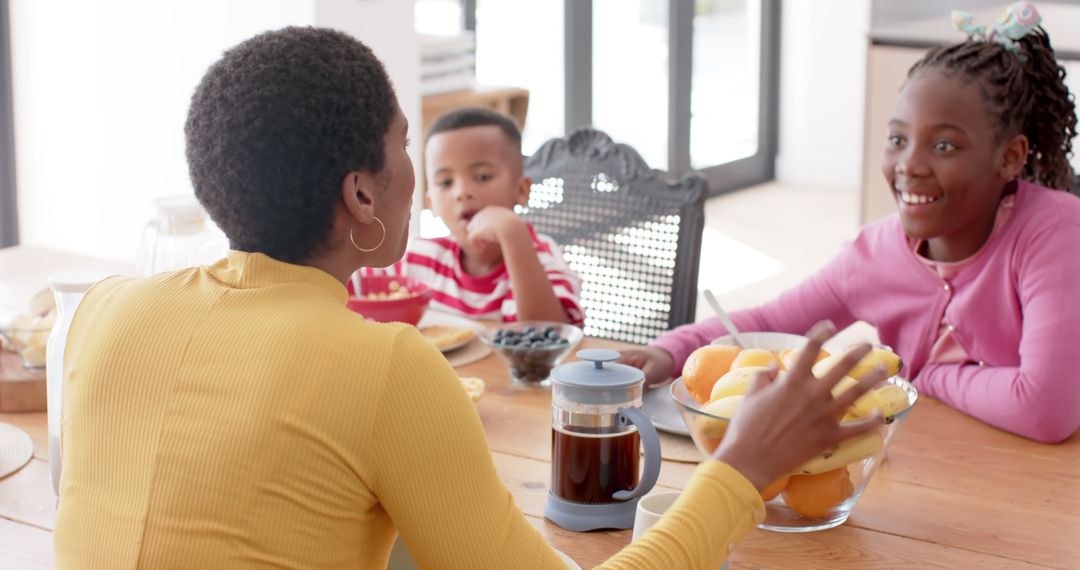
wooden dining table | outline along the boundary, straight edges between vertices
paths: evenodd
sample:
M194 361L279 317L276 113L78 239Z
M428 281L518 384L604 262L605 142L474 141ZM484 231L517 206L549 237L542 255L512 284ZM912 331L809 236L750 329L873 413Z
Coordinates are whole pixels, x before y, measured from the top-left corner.
M887 455L846 523L834 529L807 533L783 533L754 529L735 547L730 556L730 568L852 569L941 568L1080 569L1080 438L1076 435L1056 446L1036 443L990 427L929 398L921 398L897 433ZM542 517L550 479L551 400L550 389L512 384L506 364L494 354L458 369L459 375L481 377L487 389L475 406L484 426L496 469L526 517L551 543L587 569L597 565L631 542L631 530L578 532L564 530ZM0 482L0 569L28 570L51 567L53 559L51 535L56 513L49 477L45 413L0 414L0 420L27 430L35 444L34 457L25 467ZM21 253L0 249L0 296L28 277L4 263L32 258L39 267L47 250L29 255L24 247ZM684 489L697 467L692 463L664 460L656 491ZM578 348L621 348L628 345L587 337Z

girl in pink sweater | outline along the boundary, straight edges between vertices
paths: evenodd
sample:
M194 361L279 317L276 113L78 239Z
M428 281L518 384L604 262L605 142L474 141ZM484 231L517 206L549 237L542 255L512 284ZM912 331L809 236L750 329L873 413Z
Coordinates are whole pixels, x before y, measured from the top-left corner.
M777 331L801 334L818 320L831 319L840 329L860 319L876 326L882 342L893 347L906 362L902 374L913 379L919 390L989 424L1041 442L1061 442L1080 428L1080 369L1076 355L1080 347L1080 199L1066 192L1072 176L1068 161L1077 121L1061 67L1030 3L1011 7L1012 20L1026 26L1020 39L1006 32L1005 21L988 35L976 29L966 42L933 49L911 68L892 117L882 167L900 212L868 225L834 260L808 280L769 303L731 315L741 331ZM622 360L645 370L649 384L662 382L680 370L691 351L728 332L716 318L670 330L647 347L624 352Z

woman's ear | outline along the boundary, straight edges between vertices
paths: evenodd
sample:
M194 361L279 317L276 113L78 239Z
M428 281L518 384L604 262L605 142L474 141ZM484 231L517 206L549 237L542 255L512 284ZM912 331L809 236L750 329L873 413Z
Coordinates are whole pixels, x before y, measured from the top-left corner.
M517 191L517 203L523 206L528 205L528 201L531 191L532 181L530 176L523 176L518 180Z
M1026 136L1022 134L1016 134L1004 143L999 167L1001 177L1005 180L1012 180L1018 177L1023 170L1028 158L1029 150L1029 142Z
M349 215L362 224L371 224L375 216L374 207L376 182L373 175L366 172L354 171L348 173L344 178L341 185L342 200Z

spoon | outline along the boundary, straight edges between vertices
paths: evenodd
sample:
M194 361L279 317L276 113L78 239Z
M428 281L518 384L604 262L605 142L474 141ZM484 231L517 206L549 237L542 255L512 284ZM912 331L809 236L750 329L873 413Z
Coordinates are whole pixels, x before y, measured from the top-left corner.
M716 315L728 330L736 345L741 348L745 348L746 344L740 337L740 333L725 311L720 305L713 294L709 289L705 289L703 292L705 298Z

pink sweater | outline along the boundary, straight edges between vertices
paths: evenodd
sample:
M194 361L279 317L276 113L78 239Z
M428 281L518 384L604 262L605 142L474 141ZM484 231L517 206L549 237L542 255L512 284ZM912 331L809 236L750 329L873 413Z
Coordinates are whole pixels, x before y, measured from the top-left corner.
M904 376L912 378L922 394L936 398L987 423L1041 442L1060 442L1080 428L1080 363L1075 356L1080 348L1080 201L1073 195L1022 182L1018 186L1013 215L961 273L947 281L928 271L912 252L897 215L869 224L838 256L808 280L767 304L732 314L733 322L742 331L775 331L802 334L818 321L830 318L840 329L860 319L876 326L882 342L893 347L905 361ZM672 354L679 371L691 351L728 332L717 318L671 330L652 343ZM954 326L952 333L972 360L964 363L937 364L927 363L942 320Z

